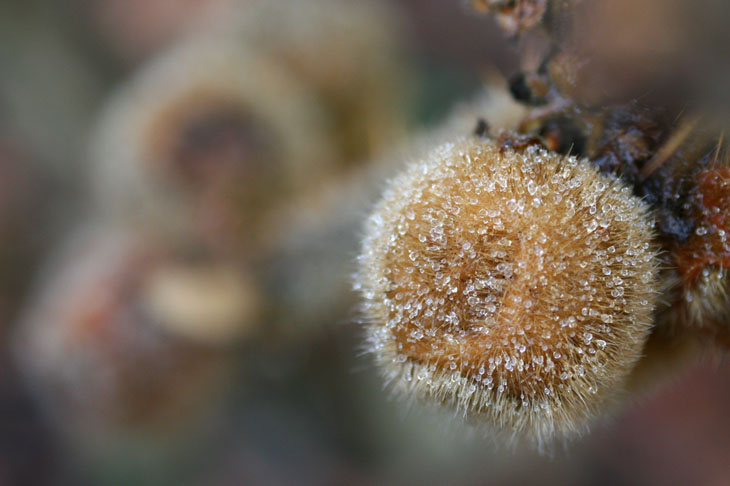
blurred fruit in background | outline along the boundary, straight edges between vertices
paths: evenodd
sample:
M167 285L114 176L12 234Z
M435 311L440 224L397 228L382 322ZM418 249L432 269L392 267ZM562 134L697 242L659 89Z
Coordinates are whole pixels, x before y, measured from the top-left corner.
M333 163L332 139L316 98L275 64L227 36L207 36L201 35L160 54L147 64L113 96L104 109L91 140L89 165L93 173L91 181L95 204L106 217L121 219L186 238L200 239L218 251L245 256L256 252L266 240L266 227L272 211L326 176Z
M230 370L230 360L238 342L256 330L256 300L245 274L235 273L233 268L187 249L181 249L132 232L101 225L77 231L63 251L54 258L40 275L40 285L21 318L15 342L15 356L34 393L40 400L54 424L74 441L91 441L85 446L102 447L127 435L154 438L154 430L183 430L190 417L215 401Z

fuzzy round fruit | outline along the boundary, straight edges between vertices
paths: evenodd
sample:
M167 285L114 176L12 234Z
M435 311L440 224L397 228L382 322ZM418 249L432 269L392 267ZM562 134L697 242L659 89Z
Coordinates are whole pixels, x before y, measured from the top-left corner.
M682 296L673 309L672 318L680 324L698 328L715 328L721 335L730 336L730 328L727 323L730 316L730 215L730 167L722 166L701 171L696 177L697 188L694 197L694 218L696 222L695 230L688 240L675 254L675 261L680 278Z
M319 183L329 172L333 158L328 125L316 99L286 72L231 36L210 34L188 39L151 60L112 98L103 111L91 141L90 157L94 170L93 187L98 207L112 215L186 237L204 240L226 250L238 251L255 247L263 237L262 227L271 211L299 192Z
M503 150L490 140L465 138L438 147L392 181L367 223L357 283L364 296L370 348L387 377L398 390L449 405L513 437L526 436L538 442L580 432L622 394L626 378L639 356L650 329L656 284L655 253L651 243L653 231L646 205L615 177L600 174L590 163L530 146L521 151Z
M77 230L65 248L54 258L41 275L40 285L18 323L14 347L17 364L42 407L46 409L53 423L73 437L92 444L112 438L143 437L162 437L172 431L187 429L207 413L230 382L233 347L257 330L257 298L245 275L241 275L233 264L187 251L158 239L123 228L92 225L82 230Z

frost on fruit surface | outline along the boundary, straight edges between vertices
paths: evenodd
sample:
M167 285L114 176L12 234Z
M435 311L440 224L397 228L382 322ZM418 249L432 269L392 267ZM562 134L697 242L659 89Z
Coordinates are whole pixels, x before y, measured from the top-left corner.
M639 356L650 326L656 275L651 225L645 205L614 177L599 174L589 163L545 151L533 146L520 152L502 151L490 141L468 137L434 149L426 159L414 163L392 181L367 222L356 285L363 293L370 349L390 382L401 392L441 402L510 435L540 441L579 432L621 394L624 379Z
M730 220L730 167L720 166L700 172L697 176L698 187L695 197L694 217L698 223L693 233L680 251L675 254L675 262L685 282L683 289L683 300L684 308L669 318L679 322L683 320L693 326L726 328L730 313L730 284L728 268L730 267L730 238L727 233Z

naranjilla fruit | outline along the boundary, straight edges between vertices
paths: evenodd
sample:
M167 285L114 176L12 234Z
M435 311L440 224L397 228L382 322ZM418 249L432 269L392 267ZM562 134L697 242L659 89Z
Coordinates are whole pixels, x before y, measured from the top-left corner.
M728 270L730 266L730 203L730 166L712 168L700 172L697 176L697 187L694 199L697 225L684 250L677 257L678 265L685 280L692 290L685 297L692 321L700 323L705 319L718 319L726 322L730 314L730 298L728 294Z
M263 233L261 226L274 208L288 198L316 183L328 172L333 159L328 128L317 101L284 71L243 46L237 39L222 35L202 35L185 42L151 60L107 104L92 138L90 159L94 170L94 190L98 206L112 217L125 219L194 239L202 239L218 248L240 252L251 250Z
M19 323L14 348L19 368L56 425L75 439L94 444L111 442L131 436L160 437L197 422L228 382L231 369L232 343L240 342L257 328L257 301L247 280L226 262L178 251L177 247L123 228L94 226L77 232L65 251L60 254L42 275L40 290L31 300Z
M370 349L387 378L399 391L446 404L514 438L526 437L538 443L579 433L623 395L626 378L640 355L650 329L656 291L656 267L652 225L646 206L619 179L599 173L589 162L549 152L534 145L518 150L502 147L490 140L473 137L442 145L393 180L367 222L356 284L363 294Z
M667 320L675 327L685 328L703 335L724 349L730 349L730 326L727 321L730 316L730 220L728 215L730 210L730 169L725 164L700 170L694 178L696 186L692 195L691 213L695 224L694 230L687 240L673 252L673 263L676 267L678 294L673 301L672 307L667 310Z

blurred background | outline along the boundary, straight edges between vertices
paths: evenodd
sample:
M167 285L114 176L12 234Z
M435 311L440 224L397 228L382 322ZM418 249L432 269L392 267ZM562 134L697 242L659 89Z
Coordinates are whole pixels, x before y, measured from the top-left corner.
M461 1L383 0L2 0L0 8L0 484L139 484L143 485L326 484L730 484L730 366L724 362L706 363L598 426L592 434L545 457L528 450L512 451L453 423L452 417L392 399L363 349L356 294L351 288L361 222L387 177L446 119L453 130L472 131L477 117L459 105L475 99L505 127L520 109L505 100L504 82L520 70L518 53L491 18L480 16Z

